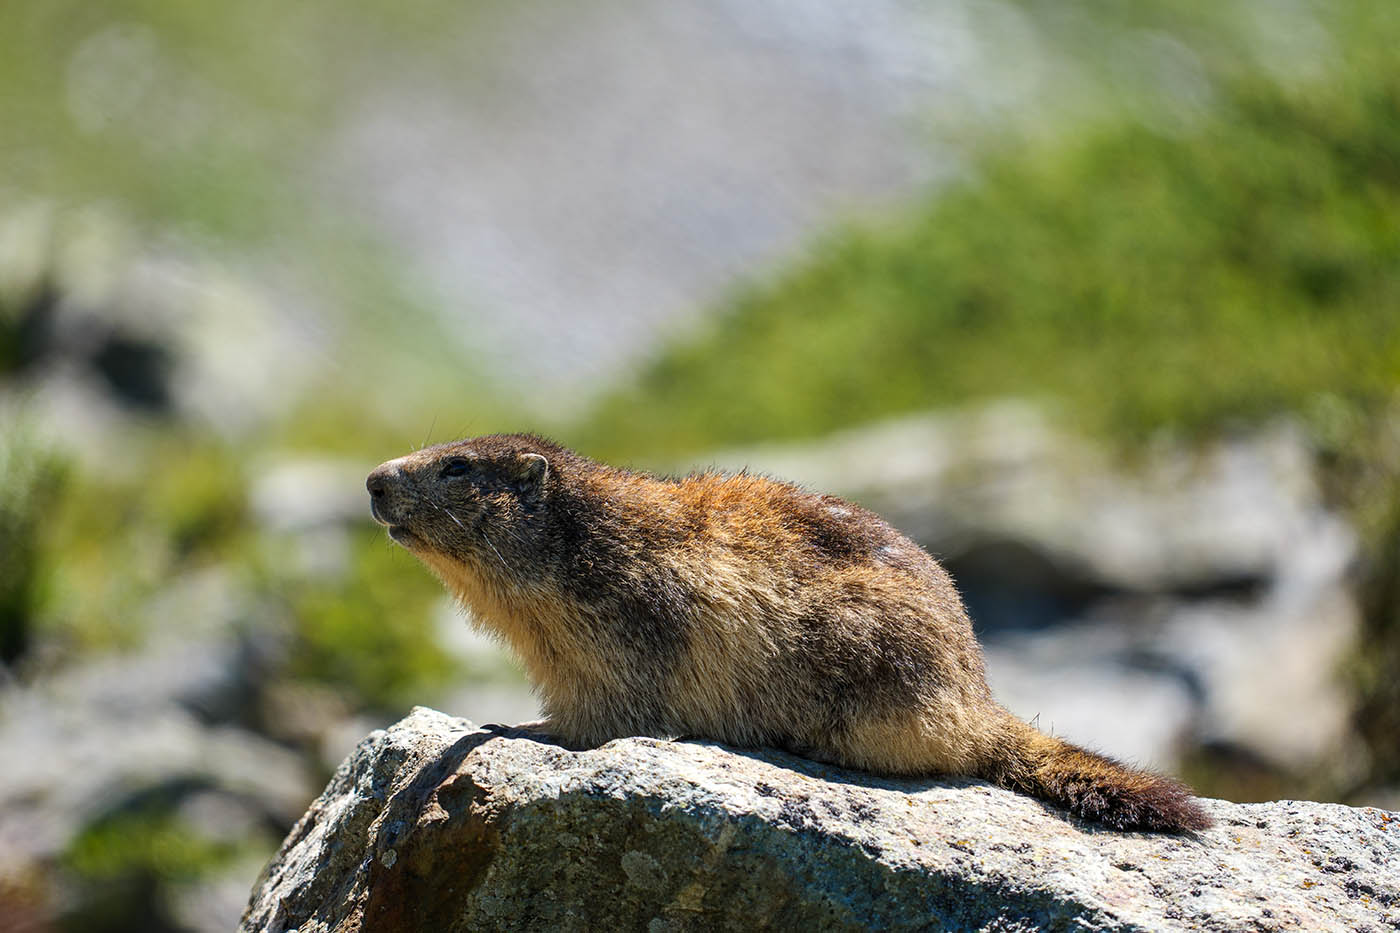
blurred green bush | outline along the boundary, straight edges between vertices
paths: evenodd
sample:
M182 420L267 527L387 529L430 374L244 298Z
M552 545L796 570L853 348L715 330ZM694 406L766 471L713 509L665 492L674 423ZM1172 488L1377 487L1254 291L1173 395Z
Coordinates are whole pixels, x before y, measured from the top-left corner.
M1217 106L1199 123L1171 132L1140 123L1089 130L1087 137L1006 148L889 228L852 228L827 240L794 269L740 295L696 335L664 352L636 381L603 402L584 434L599 452L665 455L766 438L807 436L893 413L988 396L1023 395L1053 398L1068 415L1115 435L1136 438L1159 428L1193 430L1303 407L1323 392L1369 407L1390 400L1400 379L1400 25L1394 4L1351 4L1346 61L1324 81L1287 85L1255 73L1222 75Z
M215 567L233 572L247 598L289 625L287 674L331 685L354 706L401 713L422 693L448 683L457 667L427 633L431 608L441 599L441 587L366 519L361 525L340 530L349 545L349 563L337 572L313 571L288 558L288 540L259 526L247 508L251 452L232 449L227 442L196 431L156 430L134 453L138 460L106 473L89 474L34 441L19 438L0 447L0 641L7 662L18 661L36 635L46 643L44 666L138 644L159 621L151 617L152 601L186 575Z
M43 600L43 576L41 569L47 547L52 540L49 517L63 493L68 472L61 458L47 451L19 430L0 441L0 663L9 664L24 654L30 644Z
M290 673L338 686L357 701L382 710L403 711L426 695L451 683L458 667L439 645L433 632L430 611L442 598L441 587L409 555L398 550L378 527L364 527L353 532L351 565L343 577L331 580L279 580L278 590L288 603L297 633Z

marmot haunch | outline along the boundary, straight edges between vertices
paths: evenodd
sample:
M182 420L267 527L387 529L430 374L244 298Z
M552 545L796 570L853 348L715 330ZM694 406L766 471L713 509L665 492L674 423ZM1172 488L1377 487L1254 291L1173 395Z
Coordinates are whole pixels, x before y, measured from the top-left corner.
M465 604L475 622L508 642L523 661L547 717L541 728L573 747L590 747L621 736L702 737L738 746L774 746L825 762L884 775L980 777L1054 803L1081 817L1116 828L1179 832L1206 828L1211 822L1182 784L1135 769L1041 733L1000 706L989 692L980 649L953 580L931 556L876 515L845 501L757 475L704 472L673 480L610 467L532 435L490 435L424 449L378 466L367 479L373 515Z

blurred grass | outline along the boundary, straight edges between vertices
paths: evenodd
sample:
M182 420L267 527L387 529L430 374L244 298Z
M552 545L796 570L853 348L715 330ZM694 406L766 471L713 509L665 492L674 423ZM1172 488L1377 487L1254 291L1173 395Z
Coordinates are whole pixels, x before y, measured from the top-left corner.
M63 494L68 472L62 458L43 449L21 430L13 432L0 442L0 661L8 665L21 657L30 646L34 626L44 598L41 568L53 539L47 518Z
M170 808L168 801L152 799L94 821L74 838L57 863L71 885L81 885L85 896L64 901L55 928L76 933L117 933L130 930L171 931L187 928L172 916L172 894L181 887L249 862L255 864L274 848L279 834L268 827L259 827L244 835L221 839Z
M453 682L462 672L433 636L430 611L442 598L441 586L408 555L398 550L378 527L364 527L352 534L350 567L345 575L332 579L281 580L278 589L295 619L296 637L289 674L336 685L360 702L381 710L402 711Z
M449 70L452 62L435 53L480 16L483 4L422 0L405 3L365 0L350 4L313 0L292 4L263 0L227 5L182 4L161 0L116 0L101 5L72 0L22 1L0 5L0 125L14 129L0 145L4 187L73 204L115 199L138 225L150 229L196 226L210 233L255 238L266 235L270 222L293 222L305 213L307 199L297 196L308 181L307 153L366 88L368 60L416 60L421 66Z
M232 570L247 598L262 614L287 626L285 674L331 686L354 707L399 713L463 673L431 636L431 609L441 600L441 586L367 520L342 532L349 551L346 567L316 568L294 558L299 547L327 547L327 541L275 533L258 523L248 509L251 454L207 433L166 429L142 444L136 462L95 476L29 437L0 445L0 643L37 673L90 655L136 648L162 620L151 617L153 602L175 582L210 568ZM23 658L24 651L34 640L45 643L40 658Z
M999 395L1047 397L1091 429L1132 441L1161 428L1190 432L1304 407L1325 392L1369 408L1388 403L1400 381L1400 20L1394 4L1348 5L1346 59L1326 81L1284 84L1257 73L1222 75L1212 116L1175 134L1141 123L1089 130L1086 138L1042 142L991 156L967 179L933 195L913 214L887 227L849 228L818 245L810 257L774 280L753 285L689 339L664 351L635 381L603 401L582 435L596 451L672 457L725 444L808 436L890 414Z
M65 854L67 866L85 878L102 881L113 881L127 876L147 874L175 880L192 880L244 855L260 851L248 843L213 839L166 809L149 805L119 813L93 824L77 837ZM260 841L264 846L276 844L270 833Z

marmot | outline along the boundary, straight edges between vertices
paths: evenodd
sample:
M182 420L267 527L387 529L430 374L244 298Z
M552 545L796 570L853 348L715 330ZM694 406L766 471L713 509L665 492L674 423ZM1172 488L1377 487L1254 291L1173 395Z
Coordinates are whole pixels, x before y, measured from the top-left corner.
M1041 733L1000 706L988 691L981 652L954 582L931 556L880 518L854 504L758 475L702 472L673 480L603 465L536 435L490 435L423 449L378 466L367 479L372 513L394 539L426 564L468 609L474 622L507 641L520 656L542 702L544 730L573 747L590 747L623 736L699 737L739 746L776 746L816 760L884 775L980 777L1114 828L1179 832L1206 828L1211 822L1183 786Z

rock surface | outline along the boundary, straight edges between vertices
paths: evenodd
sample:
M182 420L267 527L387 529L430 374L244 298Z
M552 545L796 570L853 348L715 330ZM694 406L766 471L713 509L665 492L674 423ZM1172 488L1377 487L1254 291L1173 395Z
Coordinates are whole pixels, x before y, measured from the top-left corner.
M278 831L293 822L315 790L315 770L296 751L252 729L245 711L256 706L276 659L275 635L238 620L254 614L228 575L207 571L171 581L147 609L153 620L136 649L85 660L30 683L0 683L0 929L88 929L99 917L107 929L226 930L235 923L242 905L227 898L227 874L186 876L185 851L265 853ZM102 831L134 823L174 825L187 849L168 849L158 840L150 844L157 858L116 865L117 857L139 852L133 836ZM93 854L92 839L118 840L96 843L98 868L75 865L74 852ZM11 919L17 903L32 914L32 928ZM173 913L177 921L160 926L150 910ZM112 890L138 892L118 901Z
M392 728L372 733L341 766L258 881L240 927L248 931L676 929L1305 930L1400 929L1400 814L1304 801L1241 805L1204 801L1218 825L1194 838L1113 833L1075 822L1031 799L972 781L892 781L836 770L772 751L739 752L708 743L629 739L574 753L515 730L486 728L421 707Z

